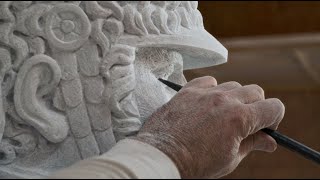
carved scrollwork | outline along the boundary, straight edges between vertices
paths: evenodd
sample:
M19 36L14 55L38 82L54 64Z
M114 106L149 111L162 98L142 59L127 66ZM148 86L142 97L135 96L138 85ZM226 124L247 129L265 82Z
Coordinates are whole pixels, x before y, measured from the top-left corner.
M23 9L22 8L20 12L17 12L16 26L16 30L17 30L31 37L40 36L44 36L44 28L42 23L40 23L40 19L49 11L50 7L50 6L43 4L35 4L27 8Z
M180 30L181 18L177 12L176 11L181 2L179 1L169 1L167 7L166 13L167 12L169 18L168 19L167 24L168 22L168 27L172 32L176 33Z
M97 20L92 23L92 31L91 36L94 41L99 45L102 51L102 57L105 57L109 51L111 44L115 44L120 36L123 32L124 28L121 22L113 18L111 18L107 20L99 19Z
M89 20L87 16L82 9L75 5L71 4L60 4L53 7L48 14L46 18L45 32L48 40L55 48L66 51L70 51L75 50L81 47L87 40L90 34L91 30L91 25Z
M143 22L142 17L141 15L133 5L129 4L128 4L123 7L124 11L124 18L123 23L125 27L125 31L129 34L137 35L139 36L143 36L148 34L148 32Z
M122 21L124 16L123 10L121 6L120 6L118 2L114 1L98 1L98 4L102 6L101 7L108 9L111 9L112 11L112 16L116 18L117 20Z
M152 20L151 16L155 9L155 7L153 6L151 6L150 1L143 1L139 3L138 9L142 16L143 20L144 23L147 29L150 34L160 34L160 33L159 29L155 26Z
M127 136L131 135L135 133L140 129L142 124L139 118L140 116L135 100L132 93L135 87L135 75L134 70L133 63L135 59L135 48L129 46L123 45L116 45L110 50L110 54L108 55L103 63L102 68L102 73L105 78L112 83L112 96L110 102L111 109L112 113L112 120L113 130L115 134L117 141Z
M85 8L86 12L92 19L103 18L107 18L112 14L112 10L111 9L107 9L100 6L100 4L96 1L86 1L85 4Z
M58 65L54 60L49 57L45 55L36 55L27 60L23 65L19 71L15 85L14 94L14 101L16 110L20 116L25 121L39 131L39 133L45 137L48 140L54 143L62 142L66 137L69 129L65 116L47 108L43 97L56 87L59 82L61 77L61 73L60 69Z
M0 2L0 43L6 47L8 47L15 52L15 58L11 60L13 61L13 69L17 70L23 62L23 60L27 57L28 53L28 46L26 42L20 37L16 34L14 33L15 21L15 17L13 13L11 12L9 8L12 3L13 2L7 1L2 1L4 2Z
M198 2L182 1L142 1L138 2L118 2L121 4L124 11L124 18L123 23L125 27L125 32L132 35L143 36L150 34L168 34L166 35L177 34L183 28L190 29L203 28L202 18L201 13L197 10Z

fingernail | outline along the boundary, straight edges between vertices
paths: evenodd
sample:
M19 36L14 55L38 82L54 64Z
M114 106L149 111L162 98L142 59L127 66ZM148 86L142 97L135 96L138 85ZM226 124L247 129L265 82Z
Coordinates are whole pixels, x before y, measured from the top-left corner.
M257 147L254 149L267 152L273 152L277 149L277 145L273 143L265 143L261 144Z
M277 148L277 144L271 143L270 142L267 146L268 153L269 152L274 152Z

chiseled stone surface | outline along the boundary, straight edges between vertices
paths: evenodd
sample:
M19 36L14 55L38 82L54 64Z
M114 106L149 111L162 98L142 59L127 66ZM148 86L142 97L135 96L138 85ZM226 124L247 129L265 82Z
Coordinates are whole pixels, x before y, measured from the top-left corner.
M154 1L71 1L67 2L53 1L1 1L0 7L0 178L33 178L43 176L81 160L107 152L119 140L136 133L150 114L170 99L176 93L158 82L157 78L161 77L182 84L186 82L182 69L205 67L226 62L227 50L204 29L201 14L197 9L197 1Z

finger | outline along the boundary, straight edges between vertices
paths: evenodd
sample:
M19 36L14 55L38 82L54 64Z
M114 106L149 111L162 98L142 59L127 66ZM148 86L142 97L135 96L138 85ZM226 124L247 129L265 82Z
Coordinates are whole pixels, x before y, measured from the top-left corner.
M252 104L246 105L248 106L250 110L249 111L251 115L249 115L248 124L249 130L249 134L252 134L264 128L270 128L276 130L279 124L283 118L284 116L285 111L285 107L279 99L273 98L269 99L263 100L262 101L258 101Z
M233 98L236 99L245 104L249 104L258 101L263 100L265 99L264 95L264 91L260 86L256 85L248 85L246 86L245 86L228 91L228 95Z
M227 82L220 84L212 89L215 89L213 90L220 91L227 91L237 88L242 87L240 83L233 81L229 82Z
M185 85L184 88L192 87L203 88L209 88L217 86L217 82L216 79L210 76L206 76L198 78L192 80Z
M245 157L251 152L256 150L259 151L269 152L273 152L275 151L277 147L277 143L276 142L272 137L261 131L258 131L258 132L249 136L242 141L239 148L239 153L240 157L244 158Z

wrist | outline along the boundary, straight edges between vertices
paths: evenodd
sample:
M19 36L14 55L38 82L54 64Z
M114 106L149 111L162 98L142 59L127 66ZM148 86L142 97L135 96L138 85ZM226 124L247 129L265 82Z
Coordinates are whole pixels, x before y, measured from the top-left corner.
M132 139L140 141L148 144L156 148L168 156L174 163L177 167L179 171L182 178L191 178L195 174L196 166L194 162L192 154L185 145L181 142L176 140L176 138L166 134L156 134L156 135L148 133L139 133L138 135L134 137L129 137Z

